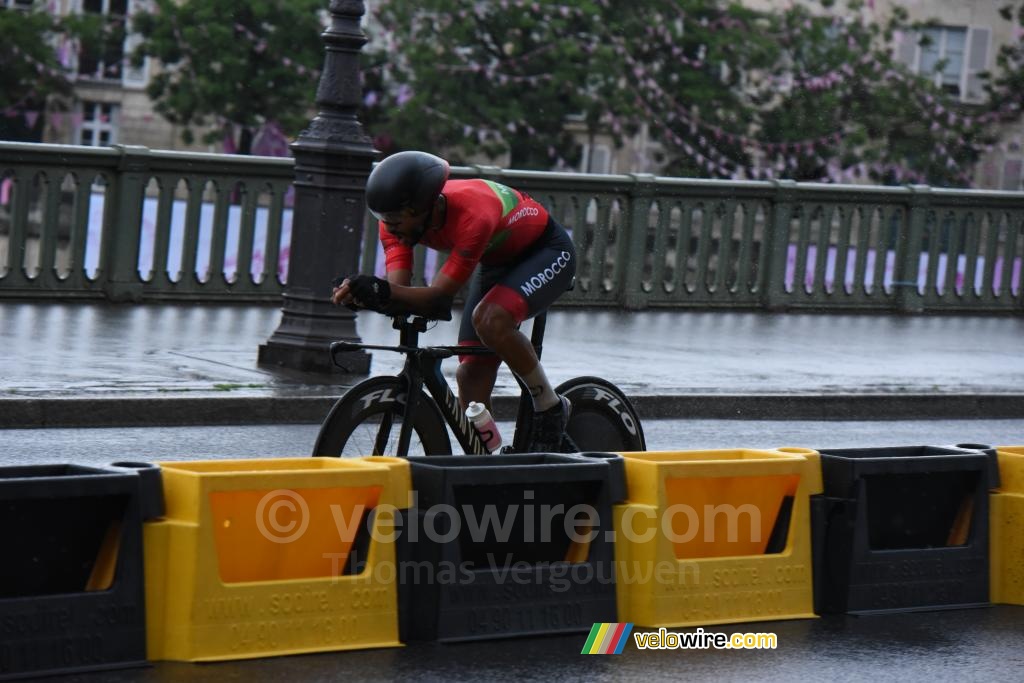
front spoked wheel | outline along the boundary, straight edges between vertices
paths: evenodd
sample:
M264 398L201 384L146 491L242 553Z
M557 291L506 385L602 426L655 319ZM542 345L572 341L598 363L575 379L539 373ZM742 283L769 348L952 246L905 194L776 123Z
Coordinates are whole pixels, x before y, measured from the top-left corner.
M321 427L313 452L314 456L354 457L383 455L403 457L407 455L438 455L451 453L451 445L442 415L433 400L424 393L417 399L415 413L411 418L413 431L407 454L398 452L399 439L406 406L405 385L399 377L377 377L365 381L352 388L334 405Z
M602 451L623 452L647 450L640 420L631 402L615 385L601 378L585 376L569 380L556 388L556 393L566 396L571 401L572 410L566 430L581 451Z

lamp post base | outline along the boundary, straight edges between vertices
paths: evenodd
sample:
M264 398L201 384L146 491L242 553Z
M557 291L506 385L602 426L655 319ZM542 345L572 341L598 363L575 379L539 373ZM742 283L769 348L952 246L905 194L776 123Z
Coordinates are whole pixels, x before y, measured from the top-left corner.
M346 310L341 310L327 302L286 295L280 325L266 342L258 347L258 362L262 365L270 365L308 372L338 374L369 374L371 355L363 351L338 354L337 359L344 367L333 364L329 351L330 344L335 341L361 341L356 330L356 315Z

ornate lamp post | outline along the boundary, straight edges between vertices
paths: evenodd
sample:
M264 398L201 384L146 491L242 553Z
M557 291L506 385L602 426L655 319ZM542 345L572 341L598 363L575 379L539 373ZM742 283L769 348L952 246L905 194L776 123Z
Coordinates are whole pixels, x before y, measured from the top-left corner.
M294 144L296 197L290 251L290 263L280 325L263 346L259 346L259 362L313 372L341 372L330 363L328 344L336 340L358 341L355 314L346 308L333 306L329 300L333 277L358 271L365 206L364 194L365 182L376 154L356 115L361 96L359 52L367 40L359 25L365 9L363 0L330 0L331 25L322 35L327 53L317 92L318 114ZM349 354L345 360L350 372L367 374L371 355L362 352Z

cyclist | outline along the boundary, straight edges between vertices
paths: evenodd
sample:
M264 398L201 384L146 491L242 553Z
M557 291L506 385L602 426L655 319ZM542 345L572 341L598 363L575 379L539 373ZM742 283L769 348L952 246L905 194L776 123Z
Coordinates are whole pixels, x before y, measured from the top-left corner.
M449 163L426 152L406 151L389 156L376 166L366 182L366 203L379 222L379 233L385 255L387 280L361 274L338 279L331 298L334 303L383 312L406 312L438 319L447 315L454 295L469 281L459 335L459 345L487 345L496 355L461 356L456 376L463 411L472 400L489 406L498 368L502 360L530 389L535 413L530 442L533 452L578 451L565 429L571 408L568 399L555 393L529 339L518 329L521 322L547 309L572 283L576 268L576 253L571 237L540 204L522 192L488 180L449 180ZM419 244L450 254L439 273L428 286L410 287L414 245Z

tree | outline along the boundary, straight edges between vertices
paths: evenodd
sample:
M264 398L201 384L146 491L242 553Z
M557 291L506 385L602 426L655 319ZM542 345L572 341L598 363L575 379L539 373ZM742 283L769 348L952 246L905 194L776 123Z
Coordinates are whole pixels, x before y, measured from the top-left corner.
M69 17L59 18L38 10L23 11L14 9L0 10L0 80L0 139L29 140L41 140L44 118L37 114L48 107L65 108L67 103L63 99L72 92L69 74L58 58L57 45L62 44L65 51L70 50L75 41L91 43L101 38L102 27L88 17Z
M148 90L158 112L173 123L184 126L182 137L188 143L194 139L193 127L203 129L202 141L209 143L225 137L241 154L248 154L257 128L263 124L275 120L287 134L297 134L310 118L324 51L319 36L324 27L323 0L183 0L156 0L153 11L136 14L133 27L143 38L132 58L138 65L146 55L158 59L163 68L152 78Z
M1000 13L1005 20L1013 24L1016 42L1002 46L996 58L998 73L990 79L987 89L990 96L990 110L1002 121L1018 121L1024 112L1024 2L1006 4L1000 8Z
M698 73L689 77L672 67L664 54L649 55L643 66L645 77L638 80L652 101L671 102L673 107L655 132L666 151L666 171L682 175L727 178L783 178L840 182L861 178L885 183L926 182L941 185L970 185L970 169L993 138L986 130L987 118L964 111L955 97L937 88L929 75L915 75L893 60L895 37L911 28L905 12L898 9L885 25L863 20L861 0L847 0L847 11L836 13L836 0L819 0L818 8L808 3L772 13L754 13L713 1L692 2L675 36L667 27L655 29L667 45L677 46L689 36L690 44L680 65ZM684 106L680 99L694 100L694 91L712 106ZM696 60L689 50L696 44L702 49ZM651 120L659 119L653 104L648 112ZM711 89L729 89L711 98Z
M930 24L910 25L905 11L897 8L886 24L836 19L795 7L781 16L777 29L785 52L784 66L794 75L788 94L760 112L763 123L762 145L769 168L777 175L802 180L849 180L855 177L885 183L919 182L946 186L971 185L970 170L992 139L984 116L961 105L957 96L936 87L934 74L914 74L893 58L896 39L928 41L927 34L915 32ZM863 5L859 0L849 2L854 17ZM946 65L941 60L935 67L939 71ZM833 2L822 2L827 10Z
M633 128L645 122L662 146L661 163L663 172L687 176L730 177L750 163L749 135L759 127L750 117L773 90L770 83L759 83L755 76L770 69L779 59L782 51L771 37L769 16L735 4L710 0L668 0L643 4L644 9L607 36L619 58L616 79L634 105L623 111Z
M513 168L551 168L559 158L574 163L580 154L572 135L565 128L566 119L576 118L593 127L602 115L617 108L620 98L606 85L612 53L605 39L607 28L619 12L628 12L630 3L619 0L584 0L570 4L549 0L477 2L473 0L425 0L416 3L383 0L375 9L366 56L366 104L363 116L369 130L394 148L411 147L445 150L456 162L462 156L510 154Z
M993 140L991 123L1019 112L1024 85L1024 47L1004 48L1000 61L1004 75L993 80L992 113L936 87L932 74L914 74L893 58L900 38L914 35L926 42L928 22L912 25L899 7L885 23L869 20L863 0L818 0L760 13L731 0L649 0L643 3L602 0L563 4L554 0L505 0L483 3L472 0L425 0L419 3L381 2L367 55L365 120L387 150L421 146L457 156L510 154L513 168L551 168L558 159L578 161L577 143L566 132L566 120L583 122L588 132L609 131L619 140L645 124L661 146L660 171L679 175L718 178L785 178L834 181L868 179L885 183L924 182L941 185L971 185L971 169Z

